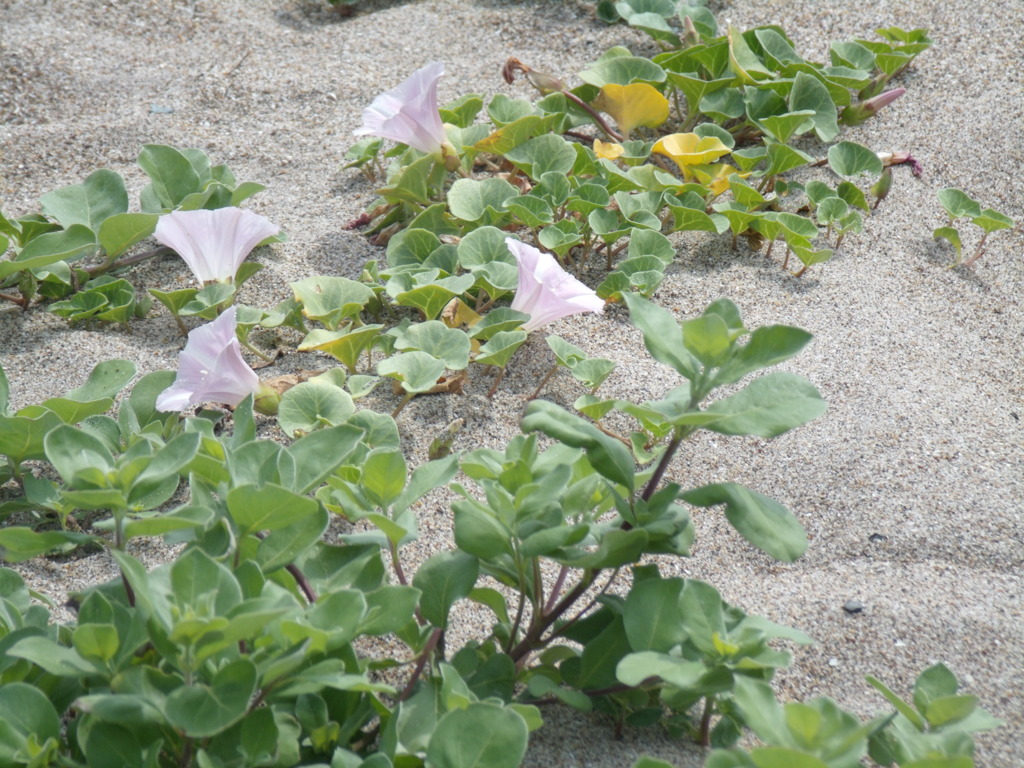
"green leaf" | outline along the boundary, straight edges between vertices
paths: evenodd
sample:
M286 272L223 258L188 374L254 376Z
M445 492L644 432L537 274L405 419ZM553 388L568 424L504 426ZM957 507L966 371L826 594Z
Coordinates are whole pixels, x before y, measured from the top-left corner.
M46 694L37 686L15 681L6 681L0 688L0 721L4 726L20 735L19 743L31 738L39 745L51 739L57 739L60 735L61 725L58 713ZM0 734L0 761L12 765L27 764L20 759L16 760L7 738Z
M571 171L576 159L576 153L571 144L561 137L553 134L547 134L531 139L508 152L505 156L507 160L524 172L535 181L539 181L543 173L555 173L565 176Z
M451 370L461 370L466 368L469 362L470 340L464 331L454 328L450 328L443 322L434 320L412 325L399 332L395 341L395 348L402 351L417 350L427 353L444 362L446 367Z
M372 324L336 331L321 329L315 329L308 334L296 348L300 351L318 350L330 355L344 364L350 373L355 373L359 358L380 336L384 326L380 324Z
M6 654L13 657L25 659L37 665L47 672L58 677L69 677L74 678L96 674L97 668L79 655L75 650L59 645L51 639L39 636L23 638L6 650Z
M455 602L469 596L475 585L479 572L479 562L477 558L464 552L455 551L436 553L419 567L413 579L413 586L421 591L420 610L424 618L434 626L442 629L447 627L450 609Z
M699 317L682 322L684 347L707 368L715 367L721 364L732 347L732 340L728 328L723 320L716 315L703 315Z
M623 299L629 310L631 322L643 332L645 344L652 357L674 369L684 377L692 381L698 377L700 370L698 361L684 345L682 329L669 311L636 295L625 293Z
M679 604L679 600L684 583L682 579L654 579L635 581L626 599L623 617L627 636L631 647L635 651L648 650L667 653L687 639L684 618Z
M528 739L528 729L524 718L513 710L493 704L474 702L464 709L459 709L448 712L439 720L427 747L427 763L435 768L517 768L525 755Z
M459 549L488 561L503 555L512 555L512 531L498 519L490 509L476 503L460 500L451 504L454 515L455 540Z
M446 194L450 212L456 217L468 222L482 222L486 224L493 224L501 217L505 202L518 195L518 190L503 178L492 177L480 181L466 178L456 180Z
M654 86L666 81L666 73L662 68L650 60L642 57L632 56L625 48L613 48L608 51L592 66L579 74L580 80L599 89L610 83L622 85L638 82L645 82Z
M506 209L527 226L534 229L550 224L554 221L554 214L552 208L546 201L539 197L531 195L520 195L506 200L504 204Z
M815 113L813 119L815 133L822 142L828 143L834 140L839 133L836 104L832 100L828 90L818 78L804 72L798 72L789 95L789 110L793 112L808 110Z
M768 143L767 150L768 166L763 173L764 176L773 177L802 166L813 161L813 157L806 153L784 144Z
M790 244L791 249L801 262L805 268L819 263L823 263L829 261L834 253L832 249L825 248L817 250L794 242Z
M113 470L114 460L106 446L97 438L71 426L63 425L50 431L44 439L47 458L66 482L72 487L95 487L101 482L105 482L105 476Z
M445 366L444 362L425 352L415 351L395 355L380 362L377 367L377 375L395 379L401 382L403 389L408 393L416 393L427 392L435 386L439 378L444 374Z
M475 276L467 274L444 278L434 279L398 293L394 297L395 303L401 306L409 306L417 308L422 312L425 320L431 320L436 318L452 298L461 295L470 289L475 282Z
M827 154L829 167L841 177L850 178L862 173L875 177L881 174L883 169L882 162L875 153L865 146L849 141L842 141L830 147Z
M707 80L695 72L668 72L667 76L670 82L681 90L687 102L689 115L700 113L702 100L708 95L715 92L734 85L736 79L731 77Z
M55 190L44 195L39 200L42 212L46 215L56 220L66 229L76 224L84 225L94 232L98 232L102 222L111 216L127 212L128 208L128 197L123 178L112 170L100 169L89 175L84 182Z
M955 695L959 689L959 685L955 676L944 664L938 663L923 671L918 677L915 683L913 700L915 708L923 714L930 704L935 700Z
M986 208L981 211L979 215L972 218L972 222L980 227L987 233L989 233L1003 229L1011 228L1016 224L1012 218L990 208Z
M29 528L17 526L0 528L0 559L9 563L19 563L54 551L96 542L94 536L68 531L54 531L36 532Z
M37 416L0 416L0 455L6 455L15 465L29 459L41 459L45 457L44 439L49 432L64 423L59 415L46 408Z
M314 513L291 524L273 531L260 541L255 554L255 558L263 574L269 574L296 561L319 541L329 524L329 515L322 505L318 505Z
M722 417L706 425L707 429L724 434L743 435L756 435L762 437L774 437L810 421L824 413L826 406L816 388L809 381L793 374L777 372L760 377L736 394L713 403L705 411Z
M183 153L170 146L153 144L146 144L137 158L137 163L152 181L143 191L140 197L143 213L158 213L176 208L187 196L201 190L201 180L193 165Z
M77 626L72 633L72 644L74 648L83 658L95 661L102 665L113 659L119 650L119 641L117 629L113 624L103 624L91 623Z
M966 695L954 695L936 698L927 705L924 711L925 717L931 728L935 729L963 721L975 711L978 700L976 696Z
M933 239L944 239L953 245L956 253L956 263L959 263L962 255L962 241L959 231L954 227L947 226L936 228L933 232Z
M310 433L319 428L344 424L355 411L355 406L351 396L344 389L329 382L321 381L317 378L297 384L286 391L281 397L278 410L278 420L281 428L288 436L293 437L301 433Z
M99 363L94 367L85 384L68 392L65 396L68 399L83 403L94 400L112 397L122 390L127 383L137 374L137 368L133 362L126 360L109 360Z
M415 609L421 596L419 590L410 587L394 586L384 586L366 594L368 609L367 615L359 629L360 633L370 635L384 635L396 632L413 620Z
M221 667L213 677L210 685L198 684L173 690L167 697L165 711L169 722L193 738L203 738L217 735L245 716L249 702L256 689L257 673L254 664L244 658Z
M304 316L321 322L331 330L336 330L343 320L358 317L364 306L374 298L373 290L367 285L347 278L334 276L314 276L289 284L297 300L302 303Z
M708 507L723 503L726 507L726 517L736 530L752 544L778 560L793 562L806 551L807 539L805 531L793 515L776 501L735 483L706 485L689 491L681 495L681 499L694 506Z
M620 441L602 432L592 424L548 401L534 400L528 405L520 428L525 432L539 431L570 446L584 449L592 466L605 478L632 490L636 482L635 467L631 453Z
M0 280L21 270L38 269L62 261L73 261L94 251L97 245L95 235L87 226L76 224L65 230L43 234L35 238L22 249L15 260L0 261Z
M360 483L369 500L378 507L386 510L399 498L406 486L407 474L406 463L400 451L374 451L367 458L363 465Z
M755 329L747 343L736 350L732 356L714 375L712 382L715 387L736 382L749 373L778 364L794 356L802 350L813 338L811 334L799 328L789 326L775 325Z
M439 110L443 121L463 128L473 123L476 116L483 107L483 101L481 97L475 94L466 94L454 101L442 106Z
M243 534L259 531L280 529L317 514L318 502L312 499L292 492L280 486L269 483L261 486L245 485L233 488L227 493L227 506L232 518Z
M751 751L751 757L758 768L829 768L828 764L808 753L785 747L758 747Z
M484 365L494 365L503 369L509 362L514 354L528 338L528 334L521 330L512 330L510 331L500 331L494 334L477 352L474 362Z

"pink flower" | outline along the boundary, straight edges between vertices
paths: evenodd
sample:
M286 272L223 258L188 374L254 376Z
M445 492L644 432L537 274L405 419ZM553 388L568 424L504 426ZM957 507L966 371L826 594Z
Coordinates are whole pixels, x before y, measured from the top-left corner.
M378 96L363 112L363 125L354 131L354 135L371 135L400 142L428 154L440 154L447 140L437 103L437 90L438 82L444 71L444 63L432 62L417 70L397 87Z
M228 207L212 210L174 211L159 218L154 234L158 242L175 250L201 283L233 280L242 262L259 242L278 233L281 229L262 216L236 207Z
M160 411L181 411L191 406L208 402L224 403L233 406L238 405L248 394L255 394L261 386L259 378L243 359L236 333L236 309L232 306L212 322L194 329L189 334L185 349L180 353L178 374L173 384L158 396L155 407Z
M529 332L543 325L566 316L587 312L602 313L605 303L594 291L562 269L553 256L512 238L506 238L506 244L517 260L519 269L518 288L511 304L512 309L529 314L531 319L521 327Z

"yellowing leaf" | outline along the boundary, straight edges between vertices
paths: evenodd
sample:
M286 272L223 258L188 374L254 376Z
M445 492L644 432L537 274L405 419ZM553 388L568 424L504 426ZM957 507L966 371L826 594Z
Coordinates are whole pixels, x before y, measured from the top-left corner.
M730 188L730 176L736 174L742 178L750 177L750 172L738 173L737 169L726 163L720 163L711 165L691 166L690 169L698 181L705 186L717 197Z
M655 127L661 125L669 118L669 101L649 83L633 83L626 85L610 83L603 86L592 106L614 117L620 131L627 137L636 126Z
M716 137L700 137L693 133L679 133L666 136L659 140L651 151L670 157L679 167L685 178L689 179L692 175L689 167L713 162L724 155L729 154L731 150Z
M477 324L481 319L481 315L476 312L467 305L459 298L453 298L445 307L441 314L440 319L450 328L471 327Z
M620 144L612 142L604 142L595 138L593 146L594 151L597 157L607 159L613 161L624 154L625 150Z

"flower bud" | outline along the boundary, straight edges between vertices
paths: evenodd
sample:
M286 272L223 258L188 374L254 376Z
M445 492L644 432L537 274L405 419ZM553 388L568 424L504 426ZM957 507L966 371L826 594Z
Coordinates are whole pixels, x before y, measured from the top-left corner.
M905 94L906 90L902 88L896 88L855 104L851 104L845 107L840 114L839 121L846 125L856 125L873 116L881 109Z

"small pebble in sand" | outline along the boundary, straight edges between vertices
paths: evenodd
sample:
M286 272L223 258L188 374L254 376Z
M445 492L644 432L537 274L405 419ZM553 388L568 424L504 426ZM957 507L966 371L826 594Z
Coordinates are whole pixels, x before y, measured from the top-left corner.
M856 614L862 612L864 608L863 604L859 601L855 600L847 600L843 606L843 610L850 614Z

